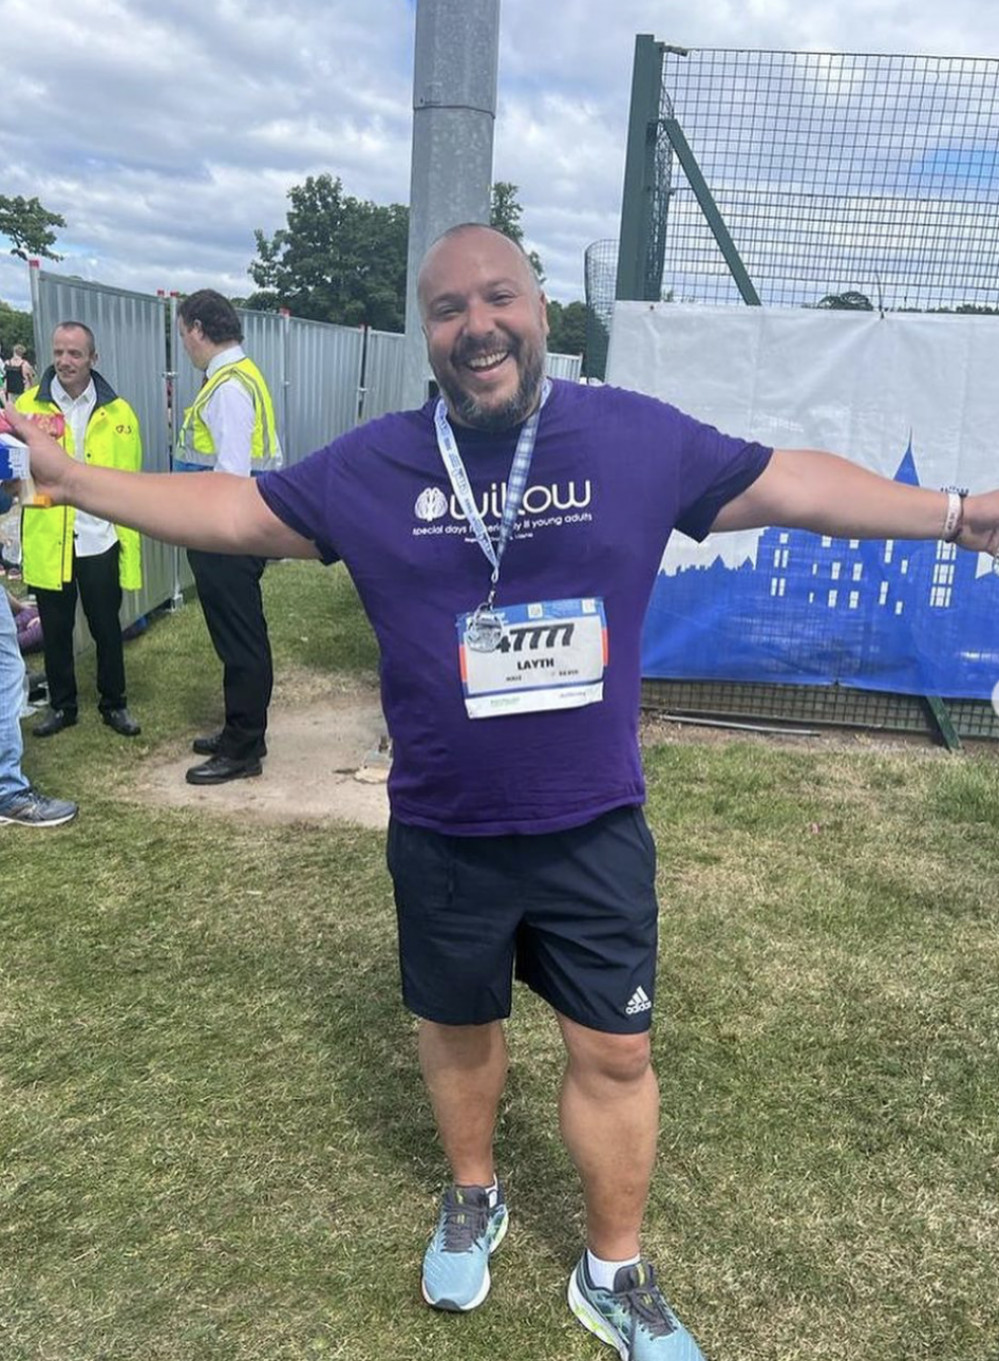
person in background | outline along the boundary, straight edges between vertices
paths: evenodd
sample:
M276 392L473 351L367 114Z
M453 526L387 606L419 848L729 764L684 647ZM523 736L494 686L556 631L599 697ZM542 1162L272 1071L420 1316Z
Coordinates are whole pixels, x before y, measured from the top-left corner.
M14 400L25 392L35 381L35 373L30 363L25 356L25 346L21 344L14 344L11 357L4 362L4 389L9 399Z
M51 736L78 722L78 698L74 653L74 629L78 597L96 646L99 709L103 722L124 737L136 737L142 729L128 711L120 612L123 589L138 590L142 581L140 536L134 530L80 511L29 505L23 508L21 537L23 578L35 594L42 626L50 709L31 731L38 738ZM55 327L52 339L53 361L38 383L16 399L17 410L29 415L62 413L66 428L61 442L67 453L88 465L136 471L141 467L142 449L138 419L129 404L117 395L95 367L98 358L93 331L81 322L65 321Z
M13 581L19 581L22 575L20 565L21 556L20 545L20 507L0 515L0 577L6 577ZM14 503L11 497L7 497L12 507ZM16 481L12 486L17 487Z
M0 823L42 828L59 826L72 820L78 814L78 805L74 802L47 797L32 786L21 770L23 750L20 719L25 693L25 669L19 646L14 618L6 590L0 590ZM0 515L10 508L12 498L6 489L0 489Z
M41 623L37 606L21 599L12 592L3 587L15 622L18 645L22 655L42 650L43 645Z
M184 418L173 463L175 472L223 472L246 478L282 466L282 457L271 396L262 374L241 348L242 328L234 306L218 292L205 288L185 298L178 308L178 334L191 363L205 375L203 385ZM223 669L224 726L217 732L193 739L193 751L209 758L187 770L186 781L198 785L212 785L261 775L269 704L273 686L272 656L260 588L267 558L257 555L227 555L191 549L187 553L210 637Z

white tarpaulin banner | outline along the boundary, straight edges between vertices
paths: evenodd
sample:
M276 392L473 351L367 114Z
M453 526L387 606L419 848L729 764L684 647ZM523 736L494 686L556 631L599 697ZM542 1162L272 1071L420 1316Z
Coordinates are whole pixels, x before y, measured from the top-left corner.
M615 305L606 380L656 396L725 431L777 447L830 449L894 479L935 487L958 485L977 491L999 484L996 437L999 318L958 314L913 314L723 307L631 302ZM826 683L952 697L989 698L999 678L999 582L990 559L936 543L834 541L804 532L772 529L711 537L699 546L677 533L668 547L655 588L646 627L644 674L658 677Z

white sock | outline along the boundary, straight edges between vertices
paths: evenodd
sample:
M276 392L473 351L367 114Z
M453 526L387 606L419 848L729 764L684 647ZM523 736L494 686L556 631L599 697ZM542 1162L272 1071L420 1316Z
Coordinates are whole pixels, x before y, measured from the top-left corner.
M613 1290L616 1274L620 1268L638 1264L640 1260L639 1254L622 1261L607 1261L596 1256L587 1248L586 1257L589 1276L594 1286L608 1290Z

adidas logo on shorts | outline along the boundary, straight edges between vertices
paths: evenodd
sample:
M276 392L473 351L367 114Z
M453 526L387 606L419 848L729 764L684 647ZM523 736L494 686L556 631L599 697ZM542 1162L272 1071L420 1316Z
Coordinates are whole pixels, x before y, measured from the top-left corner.
M652 1003L643 988L639 986L634 993L628 1003L625 1010L627 1016L635 1015L651 1009Z

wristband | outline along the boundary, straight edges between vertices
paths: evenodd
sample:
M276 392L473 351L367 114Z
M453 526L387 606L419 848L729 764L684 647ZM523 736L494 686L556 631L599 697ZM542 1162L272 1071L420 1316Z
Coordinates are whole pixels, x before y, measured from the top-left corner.
M964 500L968 493L967 489L950 487L944 489L948 498L947 510L941 535L942 541L952 543L957 540L963 528L964 516Z

